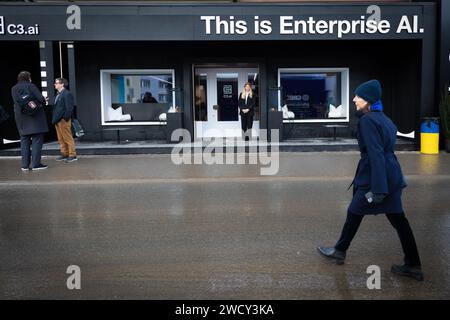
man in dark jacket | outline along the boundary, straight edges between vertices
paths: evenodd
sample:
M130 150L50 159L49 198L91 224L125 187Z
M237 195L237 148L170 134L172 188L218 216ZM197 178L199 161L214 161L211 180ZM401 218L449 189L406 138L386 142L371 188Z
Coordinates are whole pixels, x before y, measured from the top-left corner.
M362 84L356 88L354 101L360 116L357 133L357 137L361 156L352 185L354 185L353 197L348 209L347 216L340 238L334 247L318 247L319 252L326 257L334 260L339 264L343 264L346 256L346 252L359 227L364 215L384 213L397 232L404 252L404 265L393 265L391 271L396 274L411 277L420 281L424 279L418 250L412 230L404 213L402 203L402 190L406 186L400 165L394 153L396 140L397 129L393 122L382 112L381 91L381 84L376 80L372 80Z
M71 124L71 119L74 106L74 97L66 87L68 83L66 79L62 78L56 78L54 85L57 91L57 95L55 99L53 113L52 122L55 126L57 134L58 141L60 145L60 149L61 155L56 158L57 161L65 161L66 163L76 161L77 159L74 140L72 135Z
M39 170L46 169L48 166L41 163L41 154L44 137L44 133L48 132L48 126L45 111L43 107L38 109L33 115L24 114L19 104L21 95L26 92L33 96L36 100L43 105L46 105L46 100L36 86L31 81L31 74L27 71L21 71L18 76L18 82L11 90L12 97L14 104L15 121L20 135L22 161L21 166L22 171L28 171L30 166L30 154L31 156L31 160L32 170ZM31 154L30 151L30 143L32 147Z

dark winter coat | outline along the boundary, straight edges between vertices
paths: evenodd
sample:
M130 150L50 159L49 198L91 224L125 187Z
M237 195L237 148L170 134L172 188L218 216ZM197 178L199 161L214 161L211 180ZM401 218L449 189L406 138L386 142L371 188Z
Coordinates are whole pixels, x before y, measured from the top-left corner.
M74 106L74 98L68 89L63 89L55 98L55 102L54 104L53 111L52 124L56 124L62 119L68 121L71 117L73 112Z
M349 209L352 213L361 214L398 213L403 212L401 197L402 190L406 185L400 165L394 153L395 145L396 141L397 129L393 122L381 111L371 111L362 116L358 123L357 136L361 157L353 182L354 186L354 194ZM365 196L368 191L375 193L382 193L387 195L381 204L369 204Z
M15 121L20 135L22 136L48 132L48 125L46 115L44 108L41 108L32 115L28 115L23 113L18 103L19 99L19 94L23 89L27 90L40 102L45 105L46 101L37 87L33 83L26 81L20 81L11 89L11 93L14 104Z

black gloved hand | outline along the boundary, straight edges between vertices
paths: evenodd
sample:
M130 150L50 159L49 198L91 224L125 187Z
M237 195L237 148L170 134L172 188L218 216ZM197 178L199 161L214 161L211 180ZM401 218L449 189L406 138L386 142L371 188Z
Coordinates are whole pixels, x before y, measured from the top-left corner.
M381 193L374 193L372 199L373 199L372 203L374 204L378 204L383 202L383 201L386 196L385 194Z
M365 196L368 202L373 204L377 204L381 203L384 199L386 195L382 193L375 193L375 194L370 191L366 193Z

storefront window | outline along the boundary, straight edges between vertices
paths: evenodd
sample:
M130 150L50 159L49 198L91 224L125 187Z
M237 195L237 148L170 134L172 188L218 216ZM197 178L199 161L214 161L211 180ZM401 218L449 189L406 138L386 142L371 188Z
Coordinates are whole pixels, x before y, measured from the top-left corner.
M169 109L174 107L175 102L174 87L174 70L101 70L101 77L102 99L102 125L120 125L165 124L167 113Z
M348 90L348 69L341 69L279 69L279 85L281 88L279 95L279 108L283 113L284 122L348 122L348 103L349 99Z

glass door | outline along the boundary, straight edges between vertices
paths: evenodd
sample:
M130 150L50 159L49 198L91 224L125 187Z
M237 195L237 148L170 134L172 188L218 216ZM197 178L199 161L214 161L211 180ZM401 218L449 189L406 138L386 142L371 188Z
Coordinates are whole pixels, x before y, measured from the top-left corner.
M242 137L241 126L241 122L238 105L238 98L243 89L245 83L250 81L257 104L254 117L252 137L258 136L259 132L259 125L258 68L196 68L194 78L195 95L194 104L195 126L195 137L199 139L209 137Z

